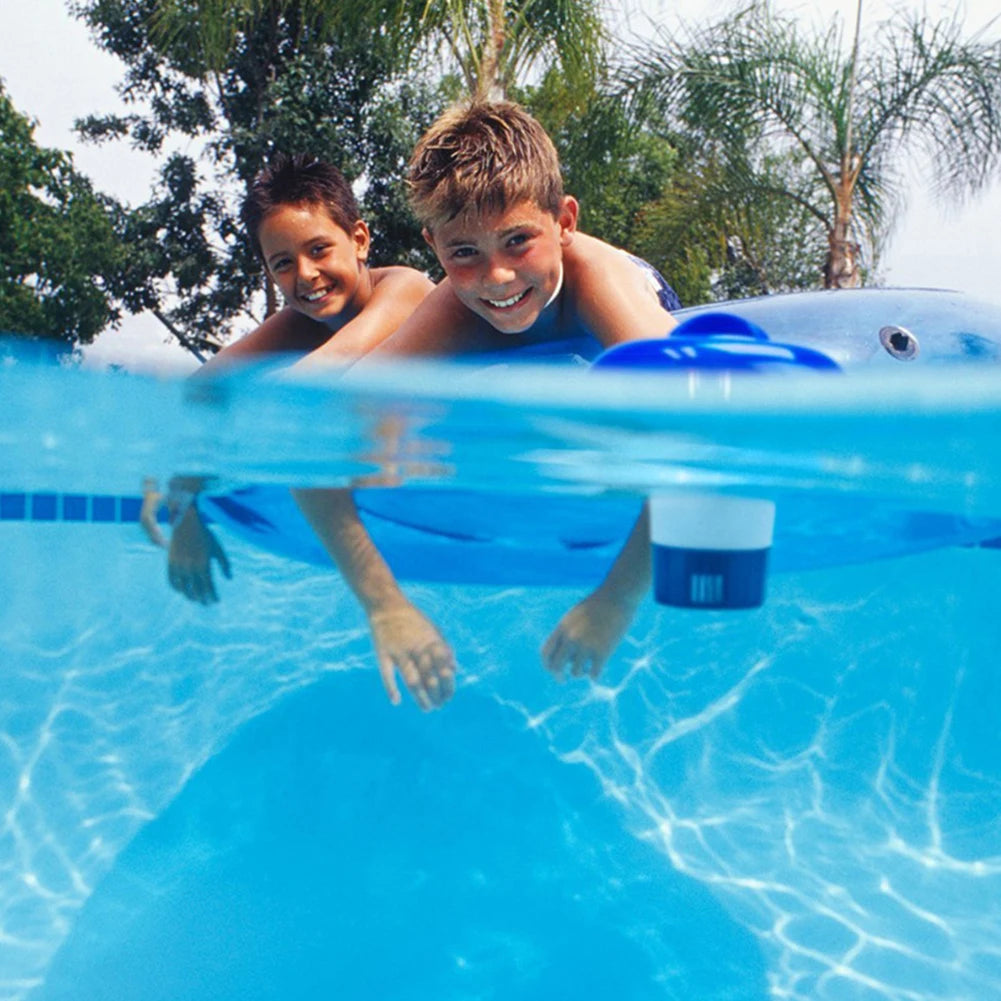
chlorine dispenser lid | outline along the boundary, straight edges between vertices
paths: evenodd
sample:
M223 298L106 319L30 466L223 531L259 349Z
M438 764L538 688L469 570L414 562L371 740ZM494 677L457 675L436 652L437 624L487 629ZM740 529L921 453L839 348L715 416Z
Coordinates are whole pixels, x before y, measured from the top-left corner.
M592 365L594 369L687 370L699 369L744 372L774 372L799 370L838 371L839 367L834 360L822 352L804 346L772 341L762 327L734 314L721 311L696 315L680 324L665 338L629 341L606 350L595 359Z

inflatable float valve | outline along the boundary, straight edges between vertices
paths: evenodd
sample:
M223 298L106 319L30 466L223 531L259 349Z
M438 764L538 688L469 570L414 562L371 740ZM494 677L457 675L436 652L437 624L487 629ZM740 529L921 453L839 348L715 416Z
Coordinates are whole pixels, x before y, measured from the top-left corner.
M746 609L760 606L764 602L768 555L773 539L775 504L771 500L718 493L675 492L655 494L649 498L655 601L676 607L710 609ZM696 315L678 326L667 339L633 341L611 348L596 359L592 368L682 372L696 370L756 372L804 370L839 371L839 366L827 355L809 348L773 342L762 328L734 314L715 312Z

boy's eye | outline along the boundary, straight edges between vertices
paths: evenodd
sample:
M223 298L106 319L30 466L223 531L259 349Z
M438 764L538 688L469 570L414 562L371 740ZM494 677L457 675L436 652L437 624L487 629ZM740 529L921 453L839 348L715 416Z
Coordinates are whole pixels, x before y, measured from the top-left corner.
M312 247L311 252L314 257L322 256L328 248L328 244L317 244Z
M527 242L530 238L528 234L521 233L512 235L508 240L508 246L517 247Z
M451 256L454 258L467 258L475 255L477 252L475 248L467 246L458 247L453 250Z
M272 261L270 265L272 272L277 273L287 270L291 263L290 258L282 258Z

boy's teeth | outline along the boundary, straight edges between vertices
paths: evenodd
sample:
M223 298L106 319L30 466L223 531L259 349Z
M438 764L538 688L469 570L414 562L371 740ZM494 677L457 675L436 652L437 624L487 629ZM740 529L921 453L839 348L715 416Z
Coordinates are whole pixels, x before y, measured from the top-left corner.
M488 299L487 301L493 306L499 308L509 307L519 301L524 296L525 290L507 299L499 300Z
M327 293L328 289L324 289L306 294L302 297L307 301L315 301L323 297Z

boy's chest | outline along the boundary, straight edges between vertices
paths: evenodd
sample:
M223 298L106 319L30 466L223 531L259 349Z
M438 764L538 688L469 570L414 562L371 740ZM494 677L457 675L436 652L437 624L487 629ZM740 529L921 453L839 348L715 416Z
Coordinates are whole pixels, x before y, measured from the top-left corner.
M490 327L489 346L486 350L510 352L527 360L551 358L555 360L565 356L575 360L591 360L603 350L603 345L578 315L572 304L564 294L541 313L531 327L517 334L505 334Z

